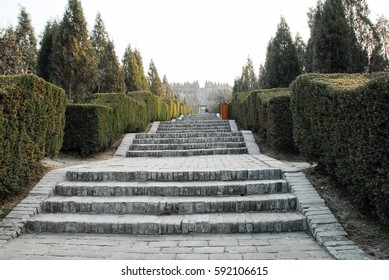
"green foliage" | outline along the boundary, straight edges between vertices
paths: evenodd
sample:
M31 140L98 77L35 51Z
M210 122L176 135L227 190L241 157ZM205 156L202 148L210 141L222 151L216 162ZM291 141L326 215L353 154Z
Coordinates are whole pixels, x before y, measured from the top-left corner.
M92 42L96 55L98 73L97 78L97 87L96 92L125 92L124 77L120 73L120 65L118 59L116 55L115 48L113 43L110 39L107 32L103 21L99 12L96 17L95 23L94 27L92 31Z
M78 152L83 156L96 152L102 151L110 147L114 141L118 139L122 133L138 132L143 131L149 122L159 120L169 120L171 116L171 110L170 106L177 107L173 109L176 112L189 113L189 109L181 105L182 109L174 102L168 104L149 92L132 92L127 94L117 93L105 93L95 94L88 104L68 104L66 111L66 119L65 134L63 148L64 151L74 151Z
M80 0L69 0L67 9L59 26L53 40L53 47L51 59L51 72L50 81L58 85L64 89L68 95L68 99L76 103L83 102L90 94L96 86L97 80L97 65L95 52L88 34L86 22L81 5Z
M116 93L110 94L96 94L89 104L68 104L66 111L66 121L64 143L62 149L65 151L74 151L78 152L83 156L96 152L102 151L110 147L114 141L118 139L123 132L139 132L148 124L148 120L144 113L146 107L133 99L129 98L124 94Z
M241 76L236 79L235 80L233 88L233 93L244 92L246 92L254 90L258 88L258 83L257 78L255 74L254 68L252 60L248 57L247 61L245 66L242 67L242 72Z
M154 95L161 97L163 93L162 84L160 77L159 77L157 69L152 59L149 66L148 77L148 82L150 90Z
M277 28L276 36L270 40L267 48L266 61L264 66L261 70L260 77L260 88L273 88L288 87L291 82L300 74L299 55L290 33L289 27L283 17L281 17L281 21Z
M309 15L310 19L311 37L308 43L307 56L308 68L310 72L329 73L340 73L363 72L368 66L368 55L367 50L358 39L359 30L357 30L361 23L357 23L351 7L347 4L347 16L343 0L326 0L324 4L319 1L315 10L311 10ZM358 2L351 0L348 2Z
M18 18L18 23L15 30L11 27L1 32L0 37L0 75L16 75L36 73L37 53L37 46L34 30L32 26L30 16L22 6Z
M371 75L367 74L340 74L324 75L316 74L300 76L292 85L292 97L291 95L295 141L300 151L310 159L318 162L320 167L333 176L340 185L347 187L357 204L366 210L370 211L378 216L384 224L389 224L389 180L388 175L389 161L389 76L386 72Z
M53 47L53 40L58 28L58 23L55 21L50 21L46 24L40 44L40 48L38 53L37 70L37 75L50 82L50 74L52 70L51 59Z
M16 193L20 187L25 185L29 182L39 173L41 166L40 162L45 155L50 156L56 155L60 150L62 143L65 118L65 92L61 89L33 75L22 75L20 76L0 76L0 196Z
M293 140L293 128L292 117L290 107L290 91L285 88L276 88L278 89L262 90L235 94L231 103L230 104L230 111L231 117L237 120L245 129L249 129L258 133L262 141L263 141L271 148L276 151L285 152L291 152L295 151L295 148Z
M131 47L129 44L125 51L125 53L122 61L125 73L125 83L127 92L140 91L148 91L148 86L147 81L144 74L143 64L140 52L138 50L132 51Z
M146 76L145 75L143 64L143 60L140 51L137 49L135 49L133 54L134 54L135 59L139 70L140 82L140 87L136 90L145 91L150 91Z
M25 74L36 73L37 53L37 44L35 35L34 30L32 26L29 14L26 12L25 8L21 7L20 14L18 18L18 24L15 31L16 35L16 46L19 48L21 56L21 62L20 68L17 74Z

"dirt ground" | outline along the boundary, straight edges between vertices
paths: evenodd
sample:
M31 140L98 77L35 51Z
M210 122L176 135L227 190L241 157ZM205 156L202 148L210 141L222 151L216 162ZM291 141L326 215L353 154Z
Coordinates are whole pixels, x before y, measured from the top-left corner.
M321 174L313 168L308 168L304 172L312 184L342 225L349 235L350 239L356 243L367 253L378 259L382 259L389 260L389 228L383 228L375 218L366 213L363 213L350 199L347 193L343 191L332 182L330 178Z
M351 239L361 247L364 251L378 259L382 259L389 260L389 229L381 227L377 220L358 209L349 198L345 192L336 187L336 184L327 177L321 174L313 167L309 167L303 171L310 181L331 210L341 223ZM61 154L57 157L52 159L47 158L43 160L44 167L40 177L41 178L50 170L67 166L79 164L87 162L110 159L122 140L121 137L108 151L92 155L86 159L73 154ZM39 179L24 188L20 194L6 198L0 199L0 221L26 196L39 180ZM294 155L275 154L271 151L267 150L265 146L261 144L261 152L277 159L292 162L301 162L302 165L311 166L315 165L304 163L304 158Z
M307 177L319 194L323 199L342 225L348 234L350 239L354 241L361 248L367 253L373 256L377 259L389 260L389 228L385 228L373 217L359 209L351 200L347 193L336 185L329 177L322 174L316 169L314 163L310 163L311 166L303 170ZM267 155L282 161L293 162L304 162L304 158L300 156L292 154L283 154L275 153L267 148L260 140L256 134L255 138L261 148L261 152Z

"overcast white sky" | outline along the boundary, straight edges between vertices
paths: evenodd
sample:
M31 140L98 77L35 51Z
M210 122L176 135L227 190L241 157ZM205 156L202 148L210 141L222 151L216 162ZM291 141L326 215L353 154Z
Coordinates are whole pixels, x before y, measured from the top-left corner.
M157 0L81 0L83 10L87 20L89 32L93 27L96 15L100 11L108 32L115 43L117 55L121 61L125 48L129 43L141 51L146 73L151 59L153 59L161 77L165 74L170 82L181 82L198 80L201 86L206 80L217 82L226 82L232 85L236 76L240 75L242 67L245 63L248 56L252 57L257 73L260 64L264 63L268 41L275 33L281 14L285 17L293 36L298 31L306 42L309 37L309 32L306 15L310 7L315 6L317 0ZM0 0L0 28L16 24L21 4L31 16L36 35L41 35L45 25L49 19L55 18L62 19L68 0ZM382 14L389 18L389 0L368 0L372 20Z

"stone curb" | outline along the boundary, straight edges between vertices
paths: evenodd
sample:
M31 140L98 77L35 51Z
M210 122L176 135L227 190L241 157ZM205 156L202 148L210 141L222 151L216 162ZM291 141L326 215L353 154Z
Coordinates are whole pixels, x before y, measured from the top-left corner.
M283 169L285 180L290 184L291 192L297 196L297 210L301 212L307 219L307 223L308 229L311 234L322 247L334 258L340 260L370 260L374 258L366 254L359 246L349 239L348 235L337 219L326 205L324 200L323 200L303 173L297 169L275 159L263 155L255 156L255 157L265 162L272 167Z
M120 145L116 151L113 156L115 158L122 157L126 157L126 154L129 146L132 145L134 138L135 140L136 133L128 133L130 134L126 134Z
M248 149L248 154L255 155L259 155L260 153L259 147L258 146L255 141L252 131L246 130L242 130L244 131L241 131L243 138L244 136L244 142L246 143L247 151Z
M152 127L150 129L149 133L156 133L156 132L158 129L160 122L153 122Z
M56 184L66 180L66 168L51 171L46 174L35 186L30 192L27 197L20 202L0 223L0 246L5 244L8 240L16 238L23 232L25 231L25 224L28 219L42 212L42 204L45 199L53 195Z

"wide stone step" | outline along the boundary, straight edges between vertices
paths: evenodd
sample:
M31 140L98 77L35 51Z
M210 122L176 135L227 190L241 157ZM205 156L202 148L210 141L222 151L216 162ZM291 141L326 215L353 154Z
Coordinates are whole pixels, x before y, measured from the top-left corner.
M172 196L216 196L239 195L243 196L248 195L257 195L268 194L285 193L289 191L288 183L284 180L280 180L233 181L215 182L217 181L205 182L116 182L76 182L66 181L55 186L55 194L62 196Z
M234 196L220 197L175 197L143 196L100 197L64 196L63 197L57 196L52 197L43 202L42 208L44 212L57 213L82 213L105 214L146 214L150 215L193 214L216 213L236 213L249 212L272 211L294 211L296 208L296 197L291 194L272 194L270 195Z
M199 233L249 233L301 231L306 229L306 219L302 214L294 212L278 213L264 213L222 213L187 215L168 215L164 216L152 215L143 215L127 214L123 215L109 214L96 215L90 214L55 214L49 213L37 215L26 222L26 228L27 232L81 233L124 234L178 234Z
M188 129L180 128L158 128L157 132L155 133L168 133L166 132L175 133L196 132L231 132L231 130L228 126L228 128L186 128Z
M218 142L214 143L194 143L172 144L134 144L130 145L129 150L139 151L162 150L186 150L207 149L214 149L219 148L217 149L236 148L242 148L246 147L245 142Z
M101 169L91 169L76 171L69 171L65 174L68 181L108 181L131 182L131 181L142 182L152 181L159 182L167 182L210 181L232 181L255 180L273 180L282 179L282 173L281 169L273 168L265 168L249 170L208 170L204 171L200 170L192 171L126 171L126 168L120 167L107 168Z
M163 122L159 124L159 127L167 128L186 127L184 128L199 127L230 127L230 123L227 121L224 122L222 121L218 122L201 122L191 123L177 122L163 123Z
M244 142L244 138L240 136L233 136L231 137L206 137L184 138L155 138L139 139L135 139L133 140L133 144L175 144L196 143L201 143L222 142Z
M135 139L142 139L163 138L195 138L222 137L231 137L242 136L242 132L184 132L180 133L176 132L168 132L164 133L142 133L136 134Z
M195 156L218 155L224 155L243 154L247 154L247 148L223 148L203 149L181 150L158 150L140 151L129 150L126 155L128 157L170 157L191 156Z

